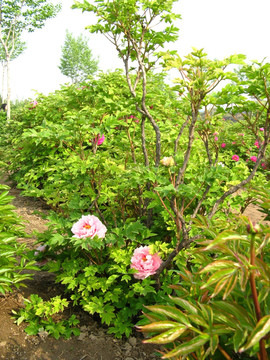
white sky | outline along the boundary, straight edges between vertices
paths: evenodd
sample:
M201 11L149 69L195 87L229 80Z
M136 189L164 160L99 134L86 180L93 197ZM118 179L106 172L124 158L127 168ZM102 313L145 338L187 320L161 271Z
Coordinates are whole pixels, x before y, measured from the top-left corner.
M256 59L260 61L267 56L267 61L270 61L270 28L269 24L270 0L179 0L175 6L175 12L180 13L183 18L176 23L179 28L179 40L169 48L176 49L181 56L188 54L193 47L204 48L210 58L222 58L237 53L245 54L249 60ZM27 43L27 48L24 53L11 63L11 81L12 100L33 99L36 92L47 94L60 88L60 84L68 83L69 79L62 75L58 68L60 64L61 48L64 44L66 29L76 37L81 34L89 38L89 45L92 50L94 57L99 57L99 68L104 71L117 68L123 68L122 63L117 57L117 53L112 44L102 35L94 35L85 30L85 26L95 23L94 15L87 13L82 14L81 10L71 10L72 0L50 0L54 3L62 2L62 10L56 18L48 20L44 28L29 34L24 39Z

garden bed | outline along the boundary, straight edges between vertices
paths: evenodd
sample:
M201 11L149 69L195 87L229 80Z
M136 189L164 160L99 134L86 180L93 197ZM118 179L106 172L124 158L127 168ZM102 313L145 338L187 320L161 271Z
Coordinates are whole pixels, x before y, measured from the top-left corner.
M50 337L42 336L29 336L24 331L25 325L23 323L18 327L11 318L12 310L17 310L23 306L23 299L28 297L32 294L37 294L45 300L47 300L54 296L62 294L63 290L59 285L54 283L54 278L53 274L42 271L36 273L33 279L25 282L27 286L5 296L0 296L0 359L9 360L110 360L146 360L159 358L155 355L155 347L150 345L142 344L140 334L135 333L128 339L122 340L116 339L111 335L106 334L106 330L98 321L94 319L88 314L80 309L71 309L80 320L80 326L81 334L77 337L74 336L67 340L61 338L57 340ZM19 190L11 186L10 195L14 196L13 205L16 206L16 211L22 218L25 224L27 233L31 234L33 230L42 231L46 230L46 221L39 216L36 212L46 212L46 207L39 200L28 197L22 197ZM35 238L20 239L20 241L26 241L29 248L34 247ZM2 179L1 183L12 186L12 183Z

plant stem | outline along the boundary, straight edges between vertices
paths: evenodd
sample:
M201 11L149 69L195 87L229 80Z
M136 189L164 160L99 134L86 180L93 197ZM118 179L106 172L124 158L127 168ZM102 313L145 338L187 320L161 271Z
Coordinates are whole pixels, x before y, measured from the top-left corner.
M232 359L223 348L219 345L218 344L218 348L222 354L225 358L227 360L232 360Z
M255 273L255 269L251 269L250 278L250 283L252 295L253 300L256 314L257 322L259 322L261 318L261 311L258 299L257 288L256 290ZM251 235L250 256L250 264L252 267L255 266L255 234ZM266 352L264 341L262 338L259 343L260 349L259 355L259 360L268 360L268 356Z

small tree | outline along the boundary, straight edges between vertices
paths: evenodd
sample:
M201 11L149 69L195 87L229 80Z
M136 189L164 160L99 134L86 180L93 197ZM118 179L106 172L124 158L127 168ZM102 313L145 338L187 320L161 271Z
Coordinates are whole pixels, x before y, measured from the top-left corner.
M16 46L15 47L16 42L20 41L21 36L24 31L32 32L36 29L42 28L47 19L56 16L60 9L60 5L54 5L49 3L45 0L36 0L35 2L31 0L16 0L10 1L6 0L2 0L0 4L0 41L4 49L7 71L7 118L10 119L10 99L11 95L10 82L10 62L14 53Z
M2 98L2 102L6 99L5 88L5 79L7 71L7 65L6 52L4 47L2 45L0 48L0 61L2 65L2 92L1 96ZM14 46L14 50L12 53L10 60L11 61L17 58L26 48L26 43L21 41L20 39L16 39ZM10 44L11 46L13 45L11 44Z
M62 74L70 78L71 78L72 83L78 83L86 80L89 75L93 75L98 69L98 61L94 59L91 51L88 46L88 40L81 35L76 38L72 36L72 34L67 31L64 45L62 48L62 56L60 60L60 64L59 69L61 70Z

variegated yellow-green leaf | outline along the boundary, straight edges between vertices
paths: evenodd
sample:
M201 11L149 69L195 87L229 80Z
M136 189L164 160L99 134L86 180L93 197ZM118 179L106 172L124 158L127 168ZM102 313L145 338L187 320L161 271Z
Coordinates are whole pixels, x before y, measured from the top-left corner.
M164 359L169 359L176 356L182 355L187 355L197 350L207 342L208 342L210 338L208 334L202 334L198 336L189 341L186 342L176 347L171 351L162 357Z
M142 342L146 343L165 344L173 342L175 340L181 335L188 329L186 326L179 326L172 329L166 331L150 339L145 340Z
M219 343L219 339L218 335L213 335L210 339L210 344L211 352L212 356L215 352L217 348Z
M160 321L141 326L137 326L138 329L144 332L150 332L163 331L168 330L172 328L179 327L179 323L170 321Z
M179 297L175 297L169 296L172 301L176 304L181 307L189 313L193 314L197 314L198 313L198 309L190 302L189 301Z
M190 325L190 323L187 316L180 310L171 306L159 305L154 305L150 306L146 306L147 309L155 313L161 314L166 316L170 318L186 325Z
M237 353L240 347L246 339L248 334L247 330L239 329L237 329L234 334L233 339L234 351Z
M230 268L228 269L224 269L216 272L212 275L210 277L205 284L201 286L201 289L207 288L207 287L216 283L219 281L224 279L224 280L230 276L235 272L235 270L234 268Z
M217 245L228 242L228 241L239 240L243 242L247 242L248 241L248 237L245 235L241 235L235 232L227 230L218 235L205 249L207 251L216 246Z
M243 346L239 351L239 352L243 352L257 344L262 338L270 332L270 315L267 315L260 319L255 328L252 332L247 341L246 345Z
M219 270L231 268L239 267L239 264L229 260L219 260L211 263L204 267L200 272L201 273L209 272L213 272Z
M221 301L215 301L215 302L212 306L218 311L220 311L220 315L224 317L224 322L227 317L229 322L232 326L234 324L231 322L232 318L235 326L237 326L238 321L242 323L240 324L250 330L254 329L253 328L253 324L252 320L249 316L248 312L241 306L237 304L231 302L225 301L227 302Z

